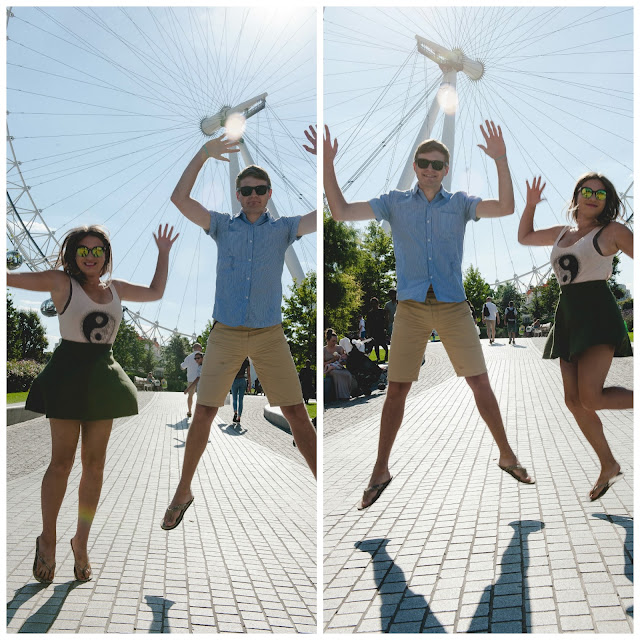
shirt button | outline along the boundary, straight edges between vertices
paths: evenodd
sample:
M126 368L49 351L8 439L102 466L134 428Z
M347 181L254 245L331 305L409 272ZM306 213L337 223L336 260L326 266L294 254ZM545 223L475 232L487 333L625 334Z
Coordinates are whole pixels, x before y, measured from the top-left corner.
M252 243L252 240L250 240L250 243Z
M247 277L247 281L251 280L249 279L251 278Z
M433 258L430 257L427 259L431 260Z

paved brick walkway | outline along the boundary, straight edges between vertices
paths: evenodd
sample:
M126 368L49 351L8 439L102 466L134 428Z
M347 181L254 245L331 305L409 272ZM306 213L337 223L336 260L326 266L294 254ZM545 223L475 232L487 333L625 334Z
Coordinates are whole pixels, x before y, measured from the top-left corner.
M257 408L247 406L244 435L232 431L225 419L226 408L212 428L210 440L192 487L196 500L179 527L170 533L161 530L159 524L178 480L187 430L182 393L157 393L139 415L121 423L111 434L101 502L92 529L89 548L95 579L84 585L73 582L73 561L68 541L75 531L80 461L74 465L58 523L57 575L53 584L45 588L34 581L31 574L35 539L40 531L40 488L43 466L17 475L7 483L7 591L9 632L259 632L314 632L316 628L316 484L291 442L291 437L269 424L258 425ZM27 443L17 433L8 452L8 458L28 455ZM273 435L269 446L250 440L246 434L265 428ZM277 452L277 446L286 447L286 456Z
M490 346L483 341L490 377L504 417L511 444L538 483L534 486L521 485L497 468L497 449L478 413L465 381L447 374L443 345L430 343L420 379L409 395L404 421L392 455L391 468L395 478L378 503L362 513L354 507L368 481L376 450L379 418L384 394L330 408L325 412L324 471L324 625L327 632L617 632L631 633L633 610L633 411L601 411L607 437L626 474L601 500L591 503L586 496L600 470L596 458L564 404L558 362L541 360L541 341L521 340L516 347L503 345ZM632 386L633 358L615 360L608 383Z

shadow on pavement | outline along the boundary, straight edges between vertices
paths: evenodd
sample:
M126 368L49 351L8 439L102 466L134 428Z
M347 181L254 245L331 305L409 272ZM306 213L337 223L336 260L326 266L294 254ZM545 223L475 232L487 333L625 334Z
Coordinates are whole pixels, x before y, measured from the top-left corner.
M165 633L170 632L170 621L167 619L166 615L175 602L164 598L160 596L155 596L145 595L144 597L147 604L151 610L153 615L153 619L148 630L151 633L161 632Z
M527 573L530 555L528 544L528 536L545 528L544 522L533 520L523 520L508 523L514 530L512 537L502 556L500 567L501 573L496 582L485 587L469 625L464 632L489 632L490 614L496 611L509 612L501 615L506 619L501 620L493 616L491 622L513 622L514 629L507 632L526 633L530 631L530 612L523 621L521 615L528 597ZM389 541L386 537L361 541L355 544L356 548L371 555L374 566L374 579L382 600L380 611L381 626L383 631L387 631L392 623L412 623L420 628L406 632L446 633L445 629L432 611L425 597L409 588L404 573L385 549ZM501 597L511 601L503 608L493 609L495 597ZM411 608L398 609L398 602L404 602L410 597Z
M348 401L344 400L336 401L325 401L325 409L330 408L350 407L364 404L385 394L386 388L384 391L378 390L372 393L368 396L359 396L350 398Z
M168 423L167 426L173 429L178 431L183 430L187 430L189 427L188 419L186 417L180 421L176 423Z
M374 567L374 579L382 600L380 611L381 627L383 632L388 630L400 599L399 595L404 600L408 598L412 598L412 608L396 612L394 622L421 622L420 630L424 629L431 633L447 633L431 610L425 597L413 591L408 587L404 573L400 567L396 565L392 558L386 550L389 539L383 538L377 538L354 543L356 548L371 555ZM386 579L393 577L393 581Z
M49 597L35 612L26 619L17 633L46 633L56 620L63 606L68 595L79 583L72 581L62 584L56 585ZM7 625L10 623L22 604L26 602L32 597L38 594L49 586L38 583L25 585L16 591L12 599L7 605Z
M238 436L243 435L248 430L241 427L237 430L233 423L229 424L219 424L218 427L221 432L231 436Z
M633 527L634 519L627 516L623 516L611 515L603 513L594 513L593 517L615 524L624 528L625 532L625 539L622 551L625 564L625 576L633 585L633 558L632 554L633 546ZM633 605L627 608L626 613L633 617Z

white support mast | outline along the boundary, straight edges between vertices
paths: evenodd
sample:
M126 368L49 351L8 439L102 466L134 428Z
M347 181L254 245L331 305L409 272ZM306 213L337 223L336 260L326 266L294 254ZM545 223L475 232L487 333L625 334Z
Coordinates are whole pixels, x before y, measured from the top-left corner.
M419 52L438 64L443 73L439 89L431 104L424 122L417 136L398 183L397 188L401 190L406 190L410 188L415 175L413 168L413 152L422 141L429 138L441 107L445 103L450 103L451 108L444 108L445 114L442 141L448 148L450 152L450 166L453 161L455 141L455 116L457 108L456 87L458 72L463 71L471 80L478 81L484 73L484 65L479 61L468 59L460 49L449 50L431 41L416 35L417 44ZM450 190L452 175L451 170L442 182L445 189Z

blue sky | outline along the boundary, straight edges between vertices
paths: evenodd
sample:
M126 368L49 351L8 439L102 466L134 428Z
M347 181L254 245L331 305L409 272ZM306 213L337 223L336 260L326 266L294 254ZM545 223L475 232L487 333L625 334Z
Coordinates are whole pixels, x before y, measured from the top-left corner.
M112 234L115 262L114 277L141 283L150 283L158 255L151 235L161 221L176 225L181 235L173 250L168 284L163 301L130 306L152 321L189 333L199 333L211 316L215 290L216 243L194 225L187 223L168 199L185 166L207 138L200 132L200 120L222 108L267 92L267 108L248 120L245 138L255 162L270 170L279 215L304 214L316 207L316 160L302 149L304 128L316 121L316 13L314 8L236 9L212 8L16 8L8 26L7 67L7 105L10 131L30 191L47 224L60 240L73 225L103 223ZM230 211L228 164L209 160L193 192L210 209ZM295 244L304 271L315 268L316 234L311 234ZM12 290L19 306L37 308L48 295ZM55 318L45 320L48 334L56 341L59 329ZM285 272L284 286L292 282Z
M473 263L490 283L523 274L548 261L549 249L521 247L517 242L517 228L526 193L525 180L541 174L547 182L546 199L536 210L537 227L565 224L567 204L577 178L586 171L598 171L608 176L620 192L632 185L633 153L633 10L628 7L504 7L402 8L327 7L325 11L324 117L342 147L335 166L347 200L365 200L396 187L403 164L415 149L415 140L442 74L436 64L416 52L416 34L450 48L459 47L469 58L482 61L485 75L476 82L459 73L452 188L487 198L497 197L496 167L476 145L483 142L478 126L487 118L502 124L515 191L516 214L501 220L470 223L467 227L463 268ZM623 256L621 282L632 288L632 261ZM431 137L442 136L443 118L441 114ZM391 134L405 120L398 134Z

